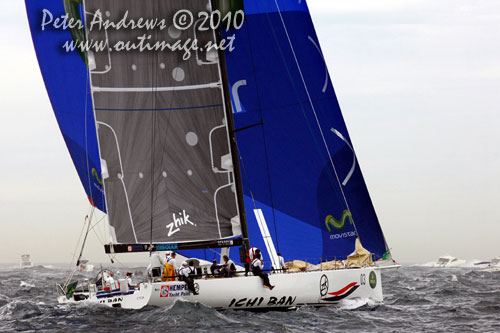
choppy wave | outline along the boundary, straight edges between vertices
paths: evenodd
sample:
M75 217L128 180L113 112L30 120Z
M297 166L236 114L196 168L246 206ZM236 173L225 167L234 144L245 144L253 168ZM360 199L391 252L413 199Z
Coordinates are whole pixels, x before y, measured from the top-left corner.
M336 306L324 308L304 307L292 312L279 312L257 313L230 310L218 311L198 303L193 304L179 301L169 308L148 307L141 310L126 310L95 306L57 304L54 292L54 283L65 279L67 271L56 267L38 266L28 270L0 268L0 331L50 331L59 330L107 332L111 331L130 332L142 331L159 332L179 330L183 332L301 332L376 332L380 331L397 332L405 331L414 332L426 331L435 332L491 332L500 331L500 273L489 273L470 268L459 268L451 270L412 266L393 271L382 272L385 302L381 304L368 299L345 300Z

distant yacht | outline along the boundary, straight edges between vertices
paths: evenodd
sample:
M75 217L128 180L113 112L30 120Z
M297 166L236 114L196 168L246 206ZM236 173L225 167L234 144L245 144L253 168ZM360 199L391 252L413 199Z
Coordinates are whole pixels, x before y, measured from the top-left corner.
M33 264L30 259L30 255L28 254L24 254L21 256L20 267L21 268L29 268L33 267Z
M441 256L432 267L448 268L451 267L458 267L466 263L466 260L460 259L457 258L449 255L444 255L446 256Z
M500 272L500 256L499 256L495 258L494 258L489 262L488 267L480 271L485 272Z

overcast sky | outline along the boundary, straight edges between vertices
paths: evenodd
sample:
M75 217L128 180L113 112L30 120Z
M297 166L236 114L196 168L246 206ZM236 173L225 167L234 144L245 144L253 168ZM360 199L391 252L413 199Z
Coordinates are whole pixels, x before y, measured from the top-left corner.
M500 254L500 213L498 209L500 197L500 37L500 1L494 0L308 0L309 5L340 103L372 198L388 242L396 259L402 262L427 262L447 253L467 259L489 259ZM23 1L3 1L0 7L0 23L2 80L0 92L3 119L0 123L0 225L0 262L18 263L20 254L30 253L35 262L70 262L88 207L88 203L52 112L37 63L30 36ZM107 260L98 239L92 234L86 256L94 262Z

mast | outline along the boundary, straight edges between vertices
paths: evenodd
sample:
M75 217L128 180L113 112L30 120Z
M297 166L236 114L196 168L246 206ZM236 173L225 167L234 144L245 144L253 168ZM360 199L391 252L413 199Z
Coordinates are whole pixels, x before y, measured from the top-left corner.
M239 160L239 156L233 116L231 99L225 56L224 51L219 48L218 50L219 64L224 97L224 106L226 114L227 123L230 140L230 146L232 158L234 180L236 189L238 206L243 242L243 244L245 251L250 248L249 243L249 237L243 195L243 190ZM222 38L221 26L219 26L214 32L216 40L216 45L220 45ZM224 0L210 0L212 9L218 8L217 3Z

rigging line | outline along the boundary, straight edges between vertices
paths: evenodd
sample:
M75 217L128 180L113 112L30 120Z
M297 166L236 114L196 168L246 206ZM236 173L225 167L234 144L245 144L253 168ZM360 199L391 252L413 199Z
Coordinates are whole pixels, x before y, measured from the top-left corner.
M93 214L95 210L95 206L91 206L90 213L91 214L86 216L85 220L86 222L88 217L88 226L86 234L85 232L85 237L83 241L80 253L77 261L76 266L79 266L80 260L82 256L84 248L89 231ZM66 289L70 281L73 277L77 270L75 267L72 272L68 277L64 285L64 289ZM76 252L76 248L75 247L75 251L73 254L73 260ZM78 241L77 245L80 242ZM82 231L83 233L83 229L82 227ZM80 233L80 237L81 239L81 235Z
M261 117L261 122L251 125L241 128L233 130L233 133L236 133L250 129L255 127L262 126L264 125Z
M77 250L82 236L89 213L92 206L90 205L84 220L84 224L82 226L77 243L76 242L75 248L72 254L72 258L69 266L68 269L72 269L73 268L73 264L75 259ZM67 279L69 280L71 277L71 276ZM68 281L65 282L68 283Z
M89 195L92 202L93 203L94 203L92 187L91 184L89 159L88 146L88 141L87 114L88 100L89 96L88 95L87 86L89 86L90 76L90 71L88 67L86 68L86 73L85 94L84 124L85 140L85 150L86 158L87 174L89 190Z
M89 68L89 84L91 97L92 109L92 113L94 117L95 133L96 137L99 162L100 164L101 154L101 149L99 137L97 121L97 117L95 109L95 102L93 98L94 94L94 88L92 82L92 75ZM105 192L106 192L106 186L104 180L102 186L103 191L99 191L101 196L102 203L107 215L108 209ZM85 37L89 40L89 30L87 25L84 21L85 29ZM85 0L82 2L83 12L86 13L86 4ZM108 219L109 227L111 224ZM84 14L84 20L87 18ZM115 137L116 139L116 134Z
M154 52L151 57L151 91L152 95L151 100L151 109L152 107L151 116L151 132L152 134L151 139L152 143L151 164L151 173L150 180L151 184L150 213L150 249L152 249L153 235L153 226L154 204L154 171L155 149L155 100L156 96L155 87L155 63L154 59L157 54L158 53ZM155 32L155 39L157 39L156 29Z
M242 166L244 176L248 185L249 190L252 201L254 205L255 209L258 209L256 203L249 179L246 169L245 164L243 160L243 158L240 153L239 155L239 159ZM239 148L238 149L239 151Z
M265 132L263 114L260 96L257 92L257 97L261 123L261 128L263 140L265 161L267 166L266 171L268 179L268 183L273 219L273 225L275 234L276 246L279 252L279 241L277 228L275 207L274 204L274 198L272 188L272 182L269 162L267 142ZM253 55L253 51L252 40L250 36L249 28L247 26L247 32L251 57L252 65L252 71L254 76L255 86L258 93L259 90L257 77L255 68L255 64ZM254 204L255 206L255 200Z
M345 203L348 210L350 211L349 205L346 197L341 183L329 149L322 129L316 111L315 107L310 94L309 89L306 82L301 68L290 37L279 6L277 0L274 0L286 35L296 64L310 104L320 132L325 147L327 152L337 180L339 186ZM359 237L355 222L353 217L353 225L357 235Z
M297 99L295 103L285 103L277 108L286 108L292 105L297 105L301 110L305 120L305 123L310 134L311 134L311 138L314 142L314 147L317 151L320 156L322 156L323 152L320 148L320 142L318 142L315 136L315 130L314 132L305 109L302 102ZM269 26L275 41L276 41L276 45L280 53L282 61L288 75L290 85L291 85L296 96L299 92L292 77L292 74L289 67L287 65L284 53L279 43L276 30L274 29L269 13L267 13L266 16L268 20ZM332 99L330 98L326 99L320 98L322 99L317 99L317 102ZM329 181L332 181L332 186L336 186L333 183L333 172L332 174L332 179ZM339 199L343 200L339 195ZM269 10L271 8L266 8ZM330 171L329 175L330 177Z
M82 257L85 245L88 235L92 221L93 216L95 209L95 207L92 207L89 218L88 222L88 226L87 231L84 238L79 256L77 261L76 264L78 266Z

